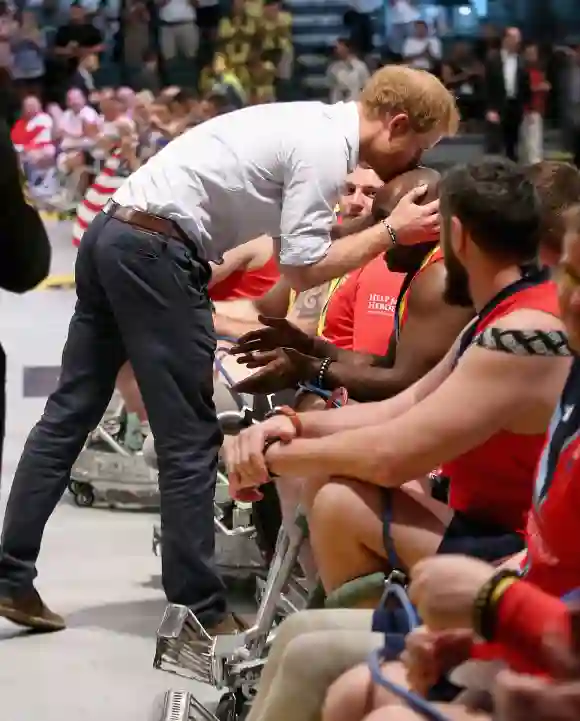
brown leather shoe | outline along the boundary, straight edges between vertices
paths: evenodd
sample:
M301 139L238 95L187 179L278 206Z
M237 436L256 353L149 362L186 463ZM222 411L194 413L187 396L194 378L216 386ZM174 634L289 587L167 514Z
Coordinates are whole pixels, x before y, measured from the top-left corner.
M212 636L236 634L245 631L248 627L242 619L234 613L229 613L224 619L214 626L206 628L207 633Z
M31 590L11 596L0 596L0 616L5 618L18 625L44 632L63 630L66 626L63 618L49 609L42 600L36 589L32 588Z

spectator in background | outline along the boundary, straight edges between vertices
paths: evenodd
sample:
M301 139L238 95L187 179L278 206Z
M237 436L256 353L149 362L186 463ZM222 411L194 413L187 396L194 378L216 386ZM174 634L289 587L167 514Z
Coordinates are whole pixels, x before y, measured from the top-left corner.
M48 149L54 157L55 148L53 140L53 120L50 115L44 112L39 98L34 95L28 95L23 99L22 104L21 116L12 127L11 138L17 152L26 159L39 156L38 152Z
M159 93L161 87L161 83L159 69L159 60L156 52L150 49L146 54L139 73L136 77L136 87L140 90L148 90L155 94Z
M454 43L448 58L444 60L441 68L443 81L446 87L455 95L462 120L470 124L483 118L483 80L484 68L482 63L477 58L470 44L462 41Z
M88 98L97 90L94 75L99 67L99 59L97 54L93 53L88 53L81 57L75 71L72 75L69 81L69 87L79 89Z
M218 27L220 22L221 12L220 0L196 0L197 23L200 35L200 39L198 57L198 63L200 67L204 67L212 62L216 47L217 35Z
M232 0L231 10L230 14L221 18L218 28L218 42L221 52L224 53L230 66L236 69L244 66L247 61L252 47L255 43L258 30L257 18L249 13L245 0Z
M336 43L334 49L335 60L330 63L327 73L329 85L329 99L331 103L346 101L357 100L360 93L370 77L370 73L366 64L355 53L351 41L345 38L339 38Z
M70 8L69 21L58 28L54 39L53 60L50 71L50 82L53 87L51 95L56 99L60 99L61 94L69 85L82 57L88 54L100 54L104 49L104 43L102 34L88 18L84 8L79 2L75 1Z
M56 149L54 144L53 135L54 122L50 115L44 112L39 98L30 94L23 99L21 116L12 127L11 138L15 148L18 153L31 197L36 198L41 197L45 198L53 196L58 188L55 170L55 163Z
M17 28L17 24L15 20L12 12L8 4L5 0L0 0L0 68L12 69L12 54L11 45L12 39Z
M129 82L133 82L140 72L150 46L149 24L151 19L146 0L126 0L123 9L123 34L121 39L122 45L122 51L121 55Z
M99 104L100 115L101 115L100 131L95 144L91 151L91 155L98 160L103 160L109 157L114 148L118 146L121 135L123 131L135 135L135 125L126 113L125 106L116 93L113 91L102 95Z
M218 93L211 93L206 97L204 98L200 104L200 114L199 118L201 122L208 120L231 111L235 109L228 103L228 99L224 96Z
M11 39L12 63L12 75L16 85L23 98L30 93L40 97L42 93L42 86L45 73L45 59L46 43L45 38L37 23L37 15L31 11L23 11L20 22L14 31Z
M199 43L199 34L196 22L196 10L193 2L189 0L158 0L159 6L160 38L160 50L164 63L172 63L180 55L189 60L194 59L197 55Z
M249 104L258 104L272 102L276 101L276 68L274 64L263 57L260 48L256 47L251 50L247 63L247 71L241 79L244 85Z
M374 36L373 19L374 13L380 10L383 5L382 0L347 0L347 9L344 15L344 24L348 31L353 46L362 58L373 52L374 47L373 34Z
M477 58L481 63L485 64L491 56L500 51L502 43L501 33L495 25L491 23L486 23L480 27L480 38L476 41L475 48L475 54Z
M261 42L264 57L272 62L276 67L277 83L277 100L287 100L287 95L289 83L292 77L294 56L292 37L292 17L290 13L282 11L282 5L280 0L264 0L262 14L258 24L258 36Z
M403 43L412 32L413 24L420 19L420 14L416 7L408 0L389 0L388 14L389 30L388 32L386 54L392 57L400 57L402 52Z
M503 151L510 160L517 160L520 130L524 114L524 109L531 99L530 79L520 52L521 40L521 31L515 27L508 27L504 32L500 53L490 53L485 65L485 94L487 135L486 140L486 152L498 154Z
M539 49L536 44L530 44L525 48L524 55L525 66L529 77L530 91L530 99L524 110L524 115L522 125L522 138L523 162L530 164L538 163L543 159L544 131L543 119L546 109L548 93L552 90L547 78L540 59Z
M580 43L573 48L559 48L564 55L565 63L563 74L563 113L565 129L570 149L573 155L573 163L580 169Z
M67 108L60 119L56 131L56 136L60 143L61 152L57 159L57 167L64 174L78 173L80 182L88 179L86 168L93 163L92 151L98 139L101 126L101 120L96 110L88 104L85 96L79 89L73 88L68 91L66 100Z
M420 19L414 23L413 34L404 41L402 49L402 58L404 63L409 66L416 69L426 70L433 73L437 73L440 63L442 55L442 48L440 39L436 35L430 34L428 24Z
M246 95L243 84L235 71L233 67L229 66L226 56L221 53L217 53L214 57L212 66L203 70L200 76L200 88L203 95L212 94L220 95L224 97L227 105L233 108L242 108L246 101Z

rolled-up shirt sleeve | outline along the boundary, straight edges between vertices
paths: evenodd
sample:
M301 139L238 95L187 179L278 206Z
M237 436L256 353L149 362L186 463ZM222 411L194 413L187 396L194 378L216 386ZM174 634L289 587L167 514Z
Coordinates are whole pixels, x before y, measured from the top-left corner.
M331 243L330 230L335 218L335 207L348 172L348 154L344 142L334 142L329 138L310 137L299 140L289 151L285 164L283 199L280 231L280 265L295 266L311 265L320 261L327 253Z

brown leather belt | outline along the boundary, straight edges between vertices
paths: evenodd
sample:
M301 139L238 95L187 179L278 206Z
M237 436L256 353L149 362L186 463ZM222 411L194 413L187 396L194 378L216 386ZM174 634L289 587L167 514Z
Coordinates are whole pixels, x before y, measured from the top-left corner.
M135 208L121 206L113 203L112 206L106 210L111 217L131 225L139 229L149 232L167 236L185 242L189 241L184 232L171 220L142 211Z

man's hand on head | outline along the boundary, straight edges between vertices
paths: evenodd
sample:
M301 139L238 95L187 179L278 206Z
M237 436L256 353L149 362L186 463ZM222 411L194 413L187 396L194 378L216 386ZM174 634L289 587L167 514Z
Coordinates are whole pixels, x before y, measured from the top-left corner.
M386 220L396 233L397 243L403 245L413 245L426 242L439 240L440 226L439 203L438 199L424 205L416 204L428 192L428 186L424 185L413 189L402 197Z

